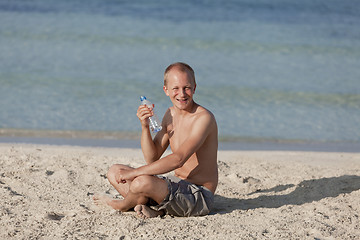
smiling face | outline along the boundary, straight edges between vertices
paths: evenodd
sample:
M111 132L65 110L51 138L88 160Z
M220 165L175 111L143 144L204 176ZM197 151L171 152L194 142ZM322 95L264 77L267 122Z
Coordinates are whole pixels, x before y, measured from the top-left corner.
M176 109L182 110L186 110L190 111L193 105L193 97L196 88L196 84L194 80L191 76L187 71L182 71L177 68L173 68L167 73L166 80L166 85L164 86L164 90L165 94L169 97L173 104Z

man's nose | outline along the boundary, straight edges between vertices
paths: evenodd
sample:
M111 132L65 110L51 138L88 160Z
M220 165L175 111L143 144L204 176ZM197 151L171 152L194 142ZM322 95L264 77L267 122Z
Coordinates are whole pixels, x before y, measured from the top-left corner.
M180 92L181 96L185 96L186 94L186 89L184 87L183 90L182 88Z

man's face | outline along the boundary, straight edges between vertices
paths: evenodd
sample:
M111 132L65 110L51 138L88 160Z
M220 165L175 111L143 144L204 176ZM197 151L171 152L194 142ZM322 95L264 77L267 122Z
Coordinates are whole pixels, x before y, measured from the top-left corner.
M165 93L170 99L175 107L181 110L185 110L192 106L193 100L193 96L195 92L196 85L192 79L190 78L188 73L180 71L176 69L172 69L168 74L167 79L167 85L163 87Z

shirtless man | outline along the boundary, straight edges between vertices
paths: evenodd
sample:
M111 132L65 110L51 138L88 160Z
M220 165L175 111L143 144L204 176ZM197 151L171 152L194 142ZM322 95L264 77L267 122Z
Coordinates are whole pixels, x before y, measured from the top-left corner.
M161 131L152 139L149 127L149 117L153 115L153 111L144 105L138 106L137 115L142 125L141 147L147 164L136 169L125 165L116 164L111 167L107 174L108 180L125 199L114 199L104 196L93 196L96 204L104 203L119 211L127 211L133 208L142 217L153 217L166 214L178 216L194 216L205 215L209 213L213 204L214 195L218 182L217 153L218 145L218 133L216 121L212 113L203 107L194 102L193 97L196 88L195 75L193 69L185 63L174 63L165 70L163 90L170 99L173 105L166 112L163 118ZM161 158L170 143L172 154ZM174 177L162 177L156 176L174 171Z

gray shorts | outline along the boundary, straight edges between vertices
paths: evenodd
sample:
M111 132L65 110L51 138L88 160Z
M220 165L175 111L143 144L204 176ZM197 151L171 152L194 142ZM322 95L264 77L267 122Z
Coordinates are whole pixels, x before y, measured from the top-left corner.
M170 215L187 217L190 216L200 216L209 214L214 203L214 194L208 189L202 186L199 186L183 180L174 176L167 177L162 177L168 184L169 193L166 197L163 202L158 205L150 207L156 210L163 210Z

